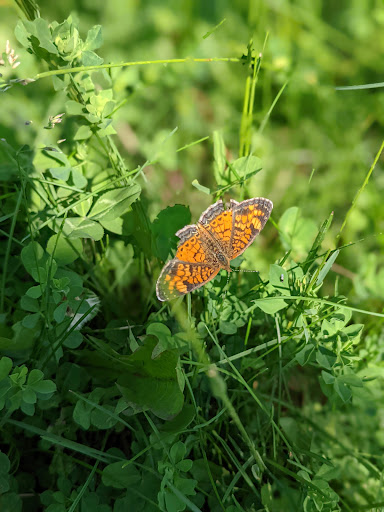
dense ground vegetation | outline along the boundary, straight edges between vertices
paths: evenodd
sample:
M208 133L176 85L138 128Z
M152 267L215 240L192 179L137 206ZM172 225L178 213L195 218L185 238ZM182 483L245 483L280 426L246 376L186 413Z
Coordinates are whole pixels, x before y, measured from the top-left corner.
M95 0L35 3L28 0L0 4L0 260L0 511L64 512L237 511L353 511L384 510L384 355L383 160L384 96L383 92L384 8L380 1L308 2L297 0L198 2ZM155 283L163 264L175 254L177 229L197 220L202 211L219 198L240 200L260 196L270 198L275 204L270 220L257 240L232 266L258 272L219 274L212 282L182 299L162 304L156 299Z

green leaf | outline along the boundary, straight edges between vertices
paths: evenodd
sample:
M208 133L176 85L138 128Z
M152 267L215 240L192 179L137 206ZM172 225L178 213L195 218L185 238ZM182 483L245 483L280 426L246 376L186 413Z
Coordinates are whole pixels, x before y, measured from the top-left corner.
M287 271L282 267L276 264L271 264L269 272L269 280L271 285L282 294L288 296L291 294L289 286L289 279Z
M36 34L39 41L39 45L50 53L56 55L59 53L56 47L52 42L52 38L50 29L48 23L45 19L41 18L36 18L33 22L36 28Z
M152 360L152 354L157 341L150 337L145 340L145 345L139 348L130 356L122 356L120 359L128 364L122 374L118 379L117 384L125 399L132 404L142 410L150 409L155 415L163 419L171 419L177 415L181 410L183 405L184 397L179 385L176 369L178 361L178 355L173 351L164 351L157 357Z
M23 318L22 323L23 326L29 329L34 329L36 326L40 318L40 313L35 313L28 315Z
M30 386L32 386L37 383L43 380L44 376L43 372L37 369L32 369L29 374L28 377L27 384Z
M72 171L72 178L74 186L78 188L85 188L88 182L86 178L83 175L78 169L73 168Z
M66 316L66 314L68 306L68 301L65 301L57 306L57 307L54 311L53 316L55 320L57 323L61 323L64 319Z
M336 250L328 259L323 266L320 271L317 278L316 282L316 286L319 286L323 281L326 276L331 269L332 266L338 256L340 252L340 250Z
M78 129L75 135L74 134L73 140L84 140L89 139L92 135L92 131L88 125L81 125Z
M95 220L111 221L119 217L129 210L130 210L131 205L140 195L141 189L138 184L135 183L122 188L111 190L105 193L98 198L89 215L89 217Z
M35 404L37 400L36 394L32 389L26 388L27 389L23 390L22 395L23 400L28 404Z
M321 375L323 379L326 384L333 384L335 381L335 377L329 373L322 370Z
M95 53L96 52L86 50L82 52L82 61L84 66L95 66L100 65L105 61L100 57Z
M84 105L72 100L68 100L65 104L67 114L76 116L77 115L83 115L84 113Z
M186 225L191 221L191 214L189 208L178 204L160 211L157 217L153 222L151 227L154 239L154 245L155 255L164 261L167 259L171 249L176 247L178 238L174 234Z
M268 298L264 299L258 299L253 301L257 307L258 307L263 311L268 314L272 315L288 306L288 305L283 299L279 298Z
M363 382L356 374L352 373L349 374L342 375L337 378L337 380L341 383L348 385L346 386L359 387L363 387Z
M37 299L41 297L43 290L44 292L45 287L40 285L36 285L38 286L33 286L29 288L26 292L26 295L31 298L33 299Z
M207 187L204 186L199 183L197 179L194 179L191 184L198 190L203 193L209 195L211 194L211 190Z
M12 368L13 364L12 360L10 358L3 356L0 360L0 381L6 378L10 372ZM0 467L1 469L1 465L0 463ZM1 474L1 470L0 468L0 472Z
M49 170L53 178L54 178L67 182L69 178L71 170L71 168L65 167L56 167L54 168L50 168Z
M89 196L85 194L81 194L83 195L80 195L79 200L82 199L82 201L78 204L76 206L72 207L72 211L76 214L82 217L85 217L89 211L92 205L93 200L92 196Z
M225 144L221 132L217 131L214 131L213 134L214 158L214 174L215 180L218 186L222 184L224 180L224 173L226 165L225 150Z
M221 320L220 319L219 326L220 332L224 334L231 335L235 334L237 331L237 326L233 323Z
M279 221L279 234L282 240L282 244L286 250L290 250L300 255L306 253L310 249L313 240L317 232L317 227L313 220L302 218L301 209L297 207L292 207L285 211Z
M96 241L101 240L104 234L104 231L100 224L94 221L89 219L85 219L78 217L69 217L64 221L63 231L64 235L71 239L82 238L90 238Z
M350 389L345 383L340 380L340 378L336 378L334 384L334 388L336 392L340 397L344 403L348 402L351 398L352 397L352 393Z
M94 25L88 32L84 47L88 50L95 50L101 47L101 46L103 42L102 29L101 25Z
M195 416L195 409L192 405L188 404L184 404L183 408L178 415L171 420L165 423L161 427L161 432L170 433L176 433L180 432L188 427L193 420Z
M172 445L172 446L170 450L170 458L174 464L176 464L180 461L183 460L186 454L186 447L184 443L180 441L179 441Z
M249 156L241 157L231 163L231 169L232 167L240 178L248 179L254 175L262 170L262 164L261 160L257 157L251 155Z
M40 262L42 262L44 255L44 251L40 244L36 242L30 242L27 246L22 249L21 254L21 258L25 268L30 275L33 270L37 267Z
M55 392L56 390L56 385L53 381L49 380L45 380L38 382L31 386L30 386L36 393L45 394L50 394Z
M8 457L7 456L7 455L0 451L0 475L6 475L9 473L10 469L10 462Z
M102 475L102 481L105 486L113 487L119 489L126 489L136 484L141 481L141 476L137 469L131 464L124 466L127 463L123 461L121 461L110 464L104 468Z
M321 366L329 370L334 366L337 360L335 353L322 346L320 346L316 354L316 360L320 366Z
M82 253L83 249L81 240L75 239L69 240L62 235L54 235L48 240L47 245L47 252L52 255L59 264L66 265L76 260Z

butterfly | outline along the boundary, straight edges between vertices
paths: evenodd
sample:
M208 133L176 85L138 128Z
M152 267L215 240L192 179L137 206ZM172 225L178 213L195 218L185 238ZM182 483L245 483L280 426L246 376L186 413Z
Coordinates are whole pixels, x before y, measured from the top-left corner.
M204 285L216 276L222 268L231 273L230 261L244 252L263 228L271 213L274 204L268 199L264 198L254 198L239 202L231 199L229 208L225 209L222 200L216 202L203 212L196 225L187 225L176 233L180 240L175 257L164 266L157 281L156 290L157 298L161 301L171 300L188 293Z

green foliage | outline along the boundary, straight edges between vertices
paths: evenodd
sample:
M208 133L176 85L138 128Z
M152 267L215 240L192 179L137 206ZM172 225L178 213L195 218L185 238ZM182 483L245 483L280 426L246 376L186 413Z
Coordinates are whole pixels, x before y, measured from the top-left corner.
M300 2L215 4L209 5L113 1L102 9L103 26L99 25L102 4L37 4L22 0L19 18L4 6L0 26L9 42L0 50L1 134L0 147L1 270L0 281L0 511L86 512L277 511L333 512L382 509L384 361L382 224L381 137L384 119L381 91L334 90L334 85L376 82L384 48L382 6L354 2L320 10L316 3L300 6ZM220 274L182 300L159 304L154 287L162 265L176 253L178 229L195 222L212 201L268 196L275 202L272 217L253 245L231 264L236 271L242 266L253 272Z

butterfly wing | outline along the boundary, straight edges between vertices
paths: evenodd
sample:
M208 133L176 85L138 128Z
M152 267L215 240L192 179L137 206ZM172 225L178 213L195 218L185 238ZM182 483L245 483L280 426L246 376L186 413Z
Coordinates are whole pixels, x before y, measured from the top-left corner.
M235 258L244 252L247 247L251 244L263 228L269 217L273 208L273 204L270 200L263 198L253 198L241 202L231 201L231 206L233 218L230 242L231 252L231 259Z
M230 242L232 230L233 219L232 210L224 210L223 202L220 200L208 208L200 217L199 222L214 240L219 243L219 245L228 258L230 258Z
M219 267L213 267L206 264L183 262L175 258L169 261L164 267L157 281L156 290L157 296L160 301L164 301L174 299L190 292L204 285L216 276L220 269Z

